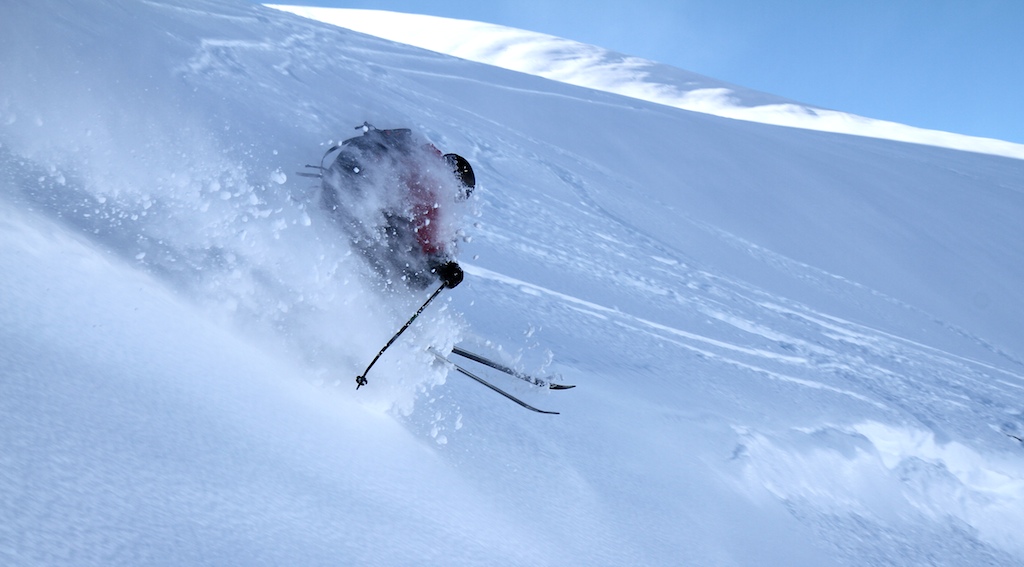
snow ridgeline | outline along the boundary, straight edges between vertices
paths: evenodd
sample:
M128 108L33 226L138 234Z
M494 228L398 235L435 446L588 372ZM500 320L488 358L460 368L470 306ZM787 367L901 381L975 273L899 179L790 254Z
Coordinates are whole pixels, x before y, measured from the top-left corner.
M641 58L615 53L599 47L544 34L487 23L423 15L373 10L267 4L270 7L319 21L449 55L588 88L609 92L677 108L759 123L862 136L1024 159L1024 145L1000 140L927 129L808 105L742 87Z

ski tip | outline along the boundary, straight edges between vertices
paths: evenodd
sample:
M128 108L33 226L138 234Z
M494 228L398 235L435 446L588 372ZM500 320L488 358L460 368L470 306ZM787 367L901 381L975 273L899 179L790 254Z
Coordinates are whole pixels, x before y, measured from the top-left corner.
M553 383L549 383L548 387L552 390L564 390L571 389L576 387L575 385L557 384Z

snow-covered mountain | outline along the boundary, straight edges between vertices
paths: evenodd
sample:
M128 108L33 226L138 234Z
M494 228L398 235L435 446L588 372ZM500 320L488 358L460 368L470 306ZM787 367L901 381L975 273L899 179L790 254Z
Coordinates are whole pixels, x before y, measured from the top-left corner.
M1008 157L757 123L675 108L429 52L238 0L45 2L7 5L0 32L0 563L14 565L922 565L1024 565L1018 527L1024 518L1024 322L1024 238L1024 161ZM430 306L374 368L368 385L356 392L353 378L426 297L383 294L318 205L317 186L294 174L366 120L380 127L410 127L474 163L479 183L460 256L468 279ZM532 414L433 361L426 346L447 350L459 343L523 370L577 384L565 392L540 391L476 366L489 380L556 416Z
M554 36L487 23L431 16L375 10L279 5L269 6L327 23L442 53L581 86L693 111L769 124L880 138L1024 159L1024 145L998 140L927 129L855 115L837 110L812 106L728 83L649 60Z

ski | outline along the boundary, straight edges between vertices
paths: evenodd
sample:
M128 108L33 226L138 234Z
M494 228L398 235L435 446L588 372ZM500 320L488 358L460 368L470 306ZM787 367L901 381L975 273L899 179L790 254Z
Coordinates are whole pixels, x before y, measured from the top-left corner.
M479 363L494 369L505 373L540 387L546 387L553 390L562 390L574 388L576 385L569 385L559 384L521 372L479 355L456 346L452 349L452 353L462 357Z
M543 410L535 407L514 396L483 379L461 366L452 361L433 348L427 350L439 360L447 364L460 373L474 380L500 394L510 400L525 408L538 413L554 415L559 415L559 412Z

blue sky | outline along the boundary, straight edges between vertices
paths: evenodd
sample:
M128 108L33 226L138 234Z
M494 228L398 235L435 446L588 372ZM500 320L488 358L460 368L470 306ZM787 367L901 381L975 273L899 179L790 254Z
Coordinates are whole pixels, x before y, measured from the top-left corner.
M390 10L483 21L551 34L662 62L732 83L813 105L921 127L1024 143L1024 4L1024 0L793 0L770 2L759 0L434 0L277 0L281 3Z

